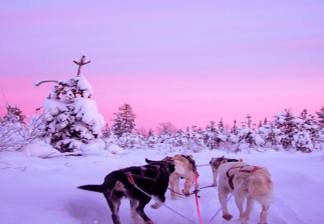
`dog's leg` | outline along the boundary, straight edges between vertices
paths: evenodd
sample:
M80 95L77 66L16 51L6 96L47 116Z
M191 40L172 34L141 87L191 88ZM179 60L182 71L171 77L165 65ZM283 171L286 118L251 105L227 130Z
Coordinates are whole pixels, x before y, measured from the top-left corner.
M114 191L110 192L108 192L104 194L105 197L111 210L112 214L112 219L114 224L120 224L120 219L118 213L120 207L122 195L116 194L116 192Z
M185 178L185 180L183 192L186 196L189 196L190 194L190 190L193 184L194 180L193 179L193 175L195 174L192 174L191 177L189 177Z
M130 199L131 215L133 222L133 224L139 224L140 222L139 217L136 211L136 209L138 205L138 201L134 199Z
M242 224L246 224L246 216L243 209L243 205L245 197L244 192L242 192L238 190L233 193L234 194L235 202L240 214L240 219L242 222Z
M262 210L260 216L260 224L267 224L267 222L268 210L270 206L268 205L262 205Z
M217 184L217 170L212 167L213 181L212 186L215 186L216 188Z
M245 213L245 217L246 223L247 223L250 217L253 207L254 199L251 197L247 197L247 204Z
M156 202L152 205L151 204L151 208L156 209L160 208L162 206L163 202L158 198Z
M224 188L219 188L219 194L218 194L223 214L223 218L227 220L229 220L233 217L232 216L228 211L227 204L227 199L229 192L229 190Z
M142 198L139 202L139 204L137 208L136 207L136 212L141 216L145 223L146 224L154 224L150 219L145 213L144 211L144 207L149 203L150 199L150 198L146 196Z
M176 173L172 173L170 176L169 180L170 180L171 195L171 199L174 200L178 197L177 196L175 192L180 192L179 183L180 176Z
M162 206L166 199L164 193L159 193L159 195L155 196L153 196L156 201L152 206L151 204L151 208L156 209L160 208Z

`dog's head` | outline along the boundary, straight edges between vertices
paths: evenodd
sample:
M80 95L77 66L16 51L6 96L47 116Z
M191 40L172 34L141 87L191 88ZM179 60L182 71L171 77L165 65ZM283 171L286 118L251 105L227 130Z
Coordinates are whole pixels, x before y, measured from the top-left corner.
M164 160L164 159L160 161L150 160L146 158L145 160L147 164L153 165L157 165L162 167L166 169L166 171L170 174L175 171L175 163L172 159Z
M238 159L226 158L223 156L222 157L218 157L212 158L211 159L209 163L214 169L218 169L221 164L229 162L240 162L244 161L242 159Z

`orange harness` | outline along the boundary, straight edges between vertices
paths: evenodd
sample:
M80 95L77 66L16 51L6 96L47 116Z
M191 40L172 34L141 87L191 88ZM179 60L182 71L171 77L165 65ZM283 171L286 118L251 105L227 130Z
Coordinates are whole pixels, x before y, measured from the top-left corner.
M250 169L244 169L242 168L250 167L252 167L248 165L244 165L244 166L235 167L231 167L226 173L227 178L228 177L229 184L232 189L233 190L234 190L234 186L233 181L235 174L230 175L230 171L234 169L239 169L238 172L252 173L260 169L263 169L260 167L256 166L252 166L254 168Z

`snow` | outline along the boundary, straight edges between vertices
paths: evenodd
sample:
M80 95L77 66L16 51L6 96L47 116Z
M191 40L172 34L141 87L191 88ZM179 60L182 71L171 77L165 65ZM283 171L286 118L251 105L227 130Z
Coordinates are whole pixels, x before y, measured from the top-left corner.
M28 156L38 157L42 158L46 158L50 156L60 155L61 153L48 144L40 140L36 140L31 143L26 145L23 149L22 152L26 154Z
M0 152L0 211L1 223L10 224L26 223L39 224L48 223L89 224L112 223L109 210L104 198L101 194L79 190L77 186L85 184L100 184L108 173L114 170L130 166L144 164L144 158L161 159L167 155L172 155L177 152L168 153L161 148L152 150L147 149L137 150L123 150L123 154L115 154L109 153L103 154L90 154L86 156L76 157L71 156L65 157L61 156L45 159L29 156L25 153L15 152ZM267 167L272 175L274 186L274 197L269 216L269 223L282 224L290 223L299 224L323 224L324 216L322 210L324 180L324 152L315 152L310 154L282 152L277 152L270 150L261 153L259 152L232 154L217 150L204 150L192 155L198 164L207 164L211 157L224 156L236 158L242 158L248 163ZM203 219L206 224L219 208L216 188L207 188L199 192L199 200ZM170 192L167 192L167 205L173 208L198 224L196 212L194 197L180 198L175 201L170 200ZM187 223L185 220L163 207L158 210L154 210L147 206L145 211L157 224L172 223ZM220 213L212 223L225 224L238 224L238 211L232 198L229 202L229 208L235 218L228 222L222 219ZM199 182L202 187L210 184L213 180L209 166L197 167L200 174ZM120 214L122 223L131 223L129 205L126 201L122 201ZM250 223L257 223L260 207L255 204ZM47 148L41 143L35 143L26 149L32 155L38 147ZM118 151L114 145L110 151Z

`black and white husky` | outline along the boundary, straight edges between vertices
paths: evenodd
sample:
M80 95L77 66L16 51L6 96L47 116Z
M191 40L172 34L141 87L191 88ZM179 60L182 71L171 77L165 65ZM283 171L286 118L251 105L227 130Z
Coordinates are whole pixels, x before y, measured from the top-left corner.
M122 198L125 197L129 198L132 212L132 217L135 224L138 220L138 215L143 219L146 224L153 224L152 220L144 213L144 208L150 201L152 196L156 198L161 202L154 204L153 208L159 208L165 200L165 195L169 182L169 176L175 170L174 161L152 161L146 159L147 165L134 167L135 166L113 171L106 176L102 185L86 185L80 186L77 188L103 193L107 201L112 213L112 219L114 224L120 224L120 219L118 213Z

